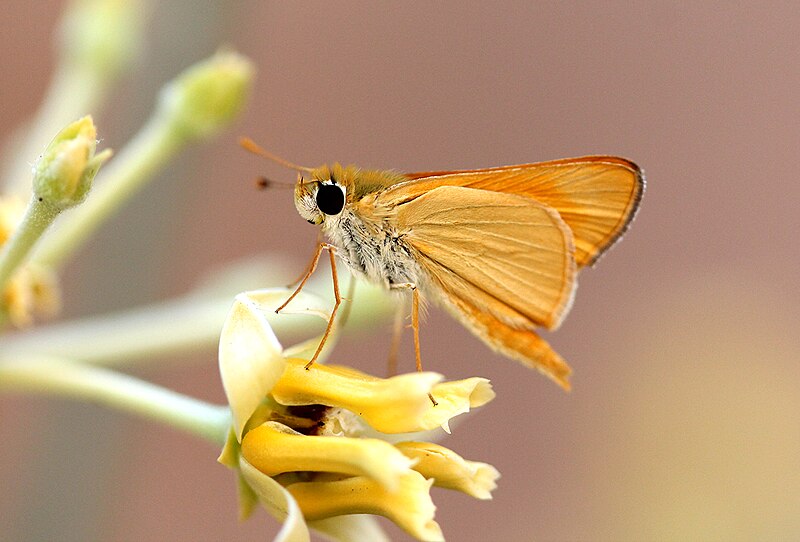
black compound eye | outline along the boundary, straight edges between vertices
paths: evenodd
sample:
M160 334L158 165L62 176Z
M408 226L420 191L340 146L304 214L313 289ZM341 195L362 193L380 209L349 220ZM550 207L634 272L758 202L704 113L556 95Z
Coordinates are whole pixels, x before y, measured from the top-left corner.
M345 197L343 189L339 186L334 184L320 184L316 194L316 202L320 211L327 215L338 215L342 210L345 203Z

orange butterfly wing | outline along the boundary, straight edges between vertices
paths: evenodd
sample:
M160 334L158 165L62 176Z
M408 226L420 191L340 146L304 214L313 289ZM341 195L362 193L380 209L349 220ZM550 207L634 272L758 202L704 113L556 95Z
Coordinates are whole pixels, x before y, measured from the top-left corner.
M607 156L589 156L583 157L520 165L473 170L428 172L405 174L411 179L389 189L397 201L407 200L440 186L458 186L523 195L556 209L574 234L576 264L580 267L593 264L624 232L633 218L641 200L645 184L642 171L635 163L622 158Z
M539 369L564 387L568 387L569 366L532 330L538 326L556 328L570 308L575 286L574 249L570 230L555 210L523 196L455 186L442 186L395 206L392 218L406 246L415 252L415 258L431 283L431 290L458 319L493 348L528 365ZM392 206L381 194L375 203Z
M555 211L528 198L515 195L461 187L448 186L437 188L396 208L396 221L404 242L426 260L450 271L476 291L472 300L497 317L511 323L522 322L510 314L518 314L527 321L552 329L559 325L572 303L575 284L575 270L571 232ZM442 281L446 291L449 281Z
M570 367L534 330L537 326L556 327L569 309L575 285L575 269L592 264L623 234L638 209L645 184L641 168L626 159L608 156L590 156L537 163L475 170L427 172L406 174L407 179L380 192L370 204L394 221L430 279L439 298L456 318L494 349L539 370L568 390ZM536 228L557 235L547 242ZM509 210L517 206L526 207L526 211L521 216ZM555 269L563 269L559 283ZM508 220L510 211L516 218ZM564 242L559 248L556 238Z

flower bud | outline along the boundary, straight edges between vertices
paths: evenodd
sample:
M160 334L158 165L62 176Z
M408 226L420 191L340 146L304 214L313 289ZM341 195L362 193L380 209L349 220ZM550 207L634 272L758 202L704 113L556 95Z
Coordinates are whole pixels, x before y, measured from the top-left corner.
M34 166L33 171L33 192L41 200L60 210L71 207L83 201L88 193L94 178L101 165L110 155L110 149L96 155L96 129L89 115L70 124L60 131L49 144Z
M229 52L219 52L212 57L189 68L164 88L160 94L159 113L165 116L179 134L187 139L203 138L212 135L235 118L244 106L254 74L254 67L250 61L237 53Z
M66 61L84 70L88 70L106 79L113 77L129 65L141 49L143 34L143 23L147 9L145 2L134 0L72 0L66 12L60 29L61 37L60 49Z

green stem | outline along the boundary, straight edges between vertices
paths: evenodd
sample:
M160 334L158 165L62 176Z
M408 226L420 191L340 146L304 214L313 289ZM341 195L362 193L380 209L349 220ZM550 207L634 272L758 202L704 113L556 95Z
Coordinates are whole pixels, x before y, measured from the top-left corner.
M61 210L49 203L33 196L29 203L22 221L16 229L11 239L3 245L0 251L0 288L4 286L14 273L43 233L53 222Z
M0 344L0 356L7 358L25 357L31 354L62 357L105 366L129 366L132 360L160 359L165 354L208 350L218 343L221 329L236 293L260 283L275 282L276 278L253 273L207 292L201 289L178 298L117 313L39 327L28 331L5 336ZM346 330L368 329L385 320L394 307L380 288L360 283ZM268 321L281 340L317 333L322 327L318 318L299 315L277 315L270 311L267 315ZM311 291L323 291L329 288L329 277L319 277L305 287ZM269 269L272 265L263 261L259 269Z
M42 242L33 255L33 260L41 265L56 268L84 243L103 221L115 212L121 204L146 183L158 169L183 147L185 140L176 131L172 122L160 115L155 115L142 129L119 153L104 169L103 182L94 187L89 197L49 235Z
M0 360L0 390L16 390L64 396L95 402L161 422L221 445L225 442L231 424L229 407L210 404L114 371L56 358L43 358L20 360Z
M149 360L165 354L209 350L218 342L220 331L226 315L230 308L234 293L221 296L199 300L192 296L112 314L90 317L74 321L48 325L5 337L0 347L0 354L5 357L18 357L32 353L65 357L85 362L108 366L121 366L133 359Z

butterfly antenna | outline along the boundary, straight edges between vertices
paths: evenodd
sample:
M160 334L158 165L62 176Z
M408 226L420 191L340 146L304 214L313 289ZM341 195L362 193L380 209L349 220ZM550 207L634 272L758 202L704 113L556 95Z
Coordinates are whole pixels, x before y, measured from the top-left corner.
M296 186L292 183L289 183L278 181L273 180L263 176L260 176L255 179L254 183L256 187L261 190L264 190L272 188L285 188L292 189Z
M251 153L261 156L287 168L302 172L311 172L312 168L305 167L294 164L284 159L265 150L249 138L245 137L240 137L239 142L240 146Z

